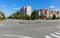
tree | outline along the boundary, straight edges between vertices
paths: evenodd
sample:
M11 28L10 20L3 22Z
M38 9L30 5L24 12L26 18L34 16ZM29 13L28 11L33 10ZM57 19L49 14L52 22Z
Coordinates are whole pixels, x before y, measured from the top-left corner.
M23 15L19 14L19 11L18 11L14 13L7 18L14 19L23 19Z
M57 16L53 14L53 19L57 18L55 17Z
M31 17L33 18L31 19L38 19L39 17L37 9L36 11L35 9L32 13Z
M27 15L24 17L25 20L29 20L30 18L31 17Z
M5 14L4 13L0 11L0 19L5 19Z

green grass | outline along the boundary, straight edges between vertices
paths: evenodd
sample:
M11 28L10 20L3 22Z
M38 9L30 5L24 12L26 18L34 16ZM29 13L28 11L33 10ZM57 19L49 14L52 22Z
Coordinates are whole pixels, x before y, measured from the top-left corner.
M0 22L3 22L7 19L0 19Z

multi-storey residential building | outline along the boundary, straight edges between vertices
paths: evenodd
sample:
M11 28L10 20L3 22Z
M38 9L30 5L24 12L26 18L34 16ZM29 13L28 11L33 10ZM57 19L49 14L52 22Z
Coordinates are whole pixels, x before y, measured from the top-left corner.
M53 18L53 15L55 15L55 16L60 18L60 13L57 11L53 11L46 9L40 9L39 11L38 9L38 14L40 17L41 19L41 17L44 18L44 17L47 18Z
M18 13L25 16L26 15L30 16L32 12L32 10L31 6L24 6L24 7L20 9L20 13Z
M40 9L39 11L38 9L38 14L40 18L42 18L46 16L46 15L45 11L46 13L45 9Z
M60 12L56 12L59 14L57 15L60 19Z
M46 9L41 9L39 10L38 11L39 17L42 18L47 17L45 18L49 17L49 11ZM48 12L48 13L47 14L47 12Z
M45 12L47 13L46 17L49 18L50 18L50 14L51 12L52 11L48 10ZM52 15L51 14L51 16L52 16Z

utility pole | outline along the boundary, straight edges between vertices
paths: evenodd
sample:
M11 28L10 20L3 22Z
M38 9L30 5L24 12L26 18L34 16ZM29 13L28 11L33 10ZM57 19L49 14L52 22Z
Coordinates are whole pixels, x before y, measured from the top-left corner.
M49 6L48 11L49 13L48 16L49 14L48 18L50 21L50 15L51 11Z
M31 0L29 2L29 3L31 7ZM31 19L31 14L30 16L30 21Z
M52 18L50 17L51 11L49 7L49 20Z

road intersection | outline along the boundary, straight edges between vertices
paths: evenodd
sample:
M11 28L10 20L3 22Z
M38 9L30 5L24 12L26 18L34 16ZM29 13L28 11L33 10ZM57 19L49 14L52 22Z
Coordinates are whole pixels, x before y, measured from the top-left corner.
M17 20L9 19L4 22L0 23L0 38L60 38L60 20Z

